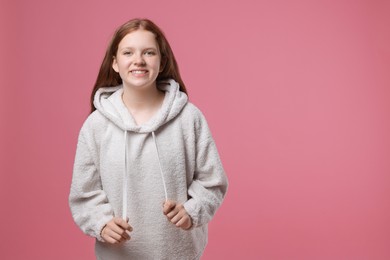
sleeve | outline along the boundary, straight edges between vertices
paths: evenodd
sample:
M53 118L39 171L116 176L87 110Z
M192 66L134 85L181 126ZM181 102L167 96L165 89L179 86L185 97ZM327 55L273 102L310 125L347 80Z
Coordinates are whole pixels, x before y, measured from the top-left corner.
M203 116L200 119L199 125L196 129L195 154L195 167L194 178L188 189L188 194L190 198L184 205L185 209L191 217L193 222L193 227L200 226L209 222L212 218L221 204L227 191L228 183L217 149L206 121Z
M92 145L89 145L85 139L82 128L79 137L74 164L72 181L69 198L69 205L75 222L85 234L95 237L100 241L104 240L100 237L100 233L105 224L115 216L112 208L102 187L100 176L97 165L97 152Z

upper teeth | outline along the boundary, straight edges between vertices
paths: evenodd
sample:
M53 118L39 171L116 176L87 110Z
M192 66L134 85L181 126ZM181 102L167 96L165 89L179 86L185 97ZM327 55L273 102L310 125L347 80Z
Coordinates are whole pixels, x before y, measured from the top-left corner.
M138 70L133 70L132 73L141 74L139 73L143 73L146 71Z

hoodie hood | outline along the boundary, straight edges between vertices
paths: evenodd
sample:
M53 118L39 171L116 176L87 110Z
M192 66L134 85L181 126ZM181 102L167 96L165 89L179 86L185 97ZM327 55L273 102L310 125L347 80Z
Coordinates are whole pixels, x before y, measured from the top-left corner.
M98 111L120 128L125 131L129 131L139 133L150 133L156 131L161 126L173 119L179 114L188 101L188 97L185 93L180 91L179 84L175 81L171 79L171 80L162 81L158 82L157 87L161 90L165 92L165 97L162 105L159 111L147 122L141 125L137 125L122 100L123 84L116 87L105 87L98 89L94 97L94 105Z

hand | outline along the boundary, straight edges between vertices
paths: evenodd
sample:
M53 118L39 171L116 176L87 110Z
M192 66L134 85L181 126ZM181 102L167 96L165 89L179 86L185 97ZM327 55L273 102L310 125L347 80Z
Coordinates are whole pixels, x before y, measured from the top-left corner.
M176 202L168 200L164 203L163 208L163 212L167 217L170 222L183 229L186 230L190 229L192 226L192 220L182 204L177 204Z
M104 240L106 242L112 244L117 244L130 240L130 235L126 232L129 231L129 232L133 230L131 226L124 220L123 219L118 217L115 217L105 225L101 232L101 236Z

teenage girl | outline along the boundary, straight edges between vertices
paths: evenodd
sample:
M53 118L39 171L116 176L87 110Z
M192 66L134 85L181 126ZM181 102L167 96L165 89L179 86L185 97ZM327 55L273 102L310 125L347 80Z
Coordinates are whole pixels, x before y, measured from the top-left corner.
M77 225L87 234L96 238L95 252L98 259L200 259L207 243L207 225L221 204L226 193L228 183L214 142L204 117L197 107L189 102L186 89L179 73L178 66L169 44L161 30L152 21L145 19L134 19L120 26L115 33L108 47L91 96L91 113L84 123L79 134L69 201L73 217Z

